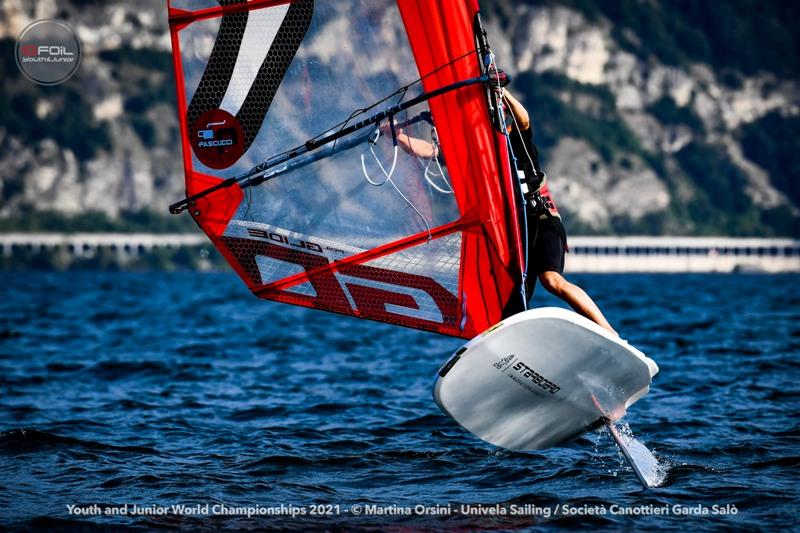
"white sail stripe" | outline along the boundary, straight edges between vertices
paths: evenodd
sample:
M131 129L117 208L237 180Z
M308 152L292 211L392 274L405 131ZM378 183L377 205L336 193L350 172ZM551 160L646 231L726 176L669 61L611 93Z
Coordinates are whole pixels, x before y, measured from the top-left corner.
M232 77L220 107L234 115L236 115L244 102L269 51L276 35L289 9L289 4L250 11L246 28L243 37L240 52L237 58Z

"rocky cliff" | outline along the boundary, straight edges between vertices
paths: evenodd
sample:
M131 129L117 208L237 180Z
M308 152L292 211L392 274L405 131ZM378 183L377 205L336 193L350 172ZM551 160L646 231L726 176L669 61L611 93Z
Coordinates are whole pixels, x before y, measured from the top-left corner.
M796 42L726 42L727 34L712 36L718 14L702 12L674 13L682 2L608 2L483 0L485 22L499 63L515 76L512 87L531 111L543 163L571 231L603 233L762 234L797 234L800 229L800 164L792 135L800 132L800 73L796 67ZM66 213L103 212L111 218L144 210L164 211L167 199L180 198L183 187L164 1L2 0L0 7L0 66L3 83L0 99L0 154L0 218L30 217L41 211ZM80 73L59 87L37 87L19 75L13 56L15 38L30 21L42 18L59 18L71 22L85 47ZM773 24L771 38L791 30L792 19L780 20L781 2L761 17ZM752 13L725 13L724 24L739 21L747 34ZM769 60L775 54L789 54L785 60Z

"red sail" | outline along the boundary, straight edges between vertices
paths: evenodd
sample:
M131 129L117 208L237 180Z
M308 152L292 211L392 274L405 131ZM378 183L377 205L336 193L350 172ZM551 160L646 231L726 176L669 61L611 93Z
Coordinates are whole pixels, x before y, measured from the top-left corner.
M170 1L169 9L188 196L201 193L188 210L255 295L262 298L468 338L497 323L520 278L519 240L504 136L493 128L484 84L469 83L403 108L415 98L482 75L475 28L478 5L473 0L400 1L352 0L331 2L262 0ZM365 120L395 105L391 123ZM203 195L212 186L244 176L237 184Z

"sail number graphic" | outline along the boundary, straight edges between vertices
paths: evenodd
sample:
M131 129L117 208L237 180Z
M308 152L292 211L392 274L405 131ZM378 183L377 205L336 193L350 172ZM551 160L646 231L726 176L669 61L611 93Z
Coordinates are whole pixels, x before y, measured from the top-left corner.
M435 330L458 327L458 299L437 281L426 276L360 264L346 264L333 269L323 269L332 261L319 253L319 245L302 241L281 245L272 242L234 237L223 237L222 241L237 261L251 282L255 294L264 298L424 329ZM306 272L318 272L310 276L308 282L316 295L303 294L291 288L279 289L263 282L258 263L258 256L296 265ZM440 319L421 318L421 299L409 293L424 294L423 300L432 301L440 315Z

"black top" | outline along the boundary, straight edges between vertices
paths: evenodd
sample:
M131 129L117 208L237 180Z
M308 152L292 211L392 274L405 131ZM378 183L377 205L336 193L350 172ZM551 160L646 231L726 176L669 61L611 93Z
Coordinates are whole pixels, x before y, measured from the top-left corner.
M525 129L520 132L514 124L510 133L511 145L515 157L516 157L518 169L524 172L529 187L531 191L535 191L540 188L544 175L540 168L538 158L538 151L532 140L532 128Z

